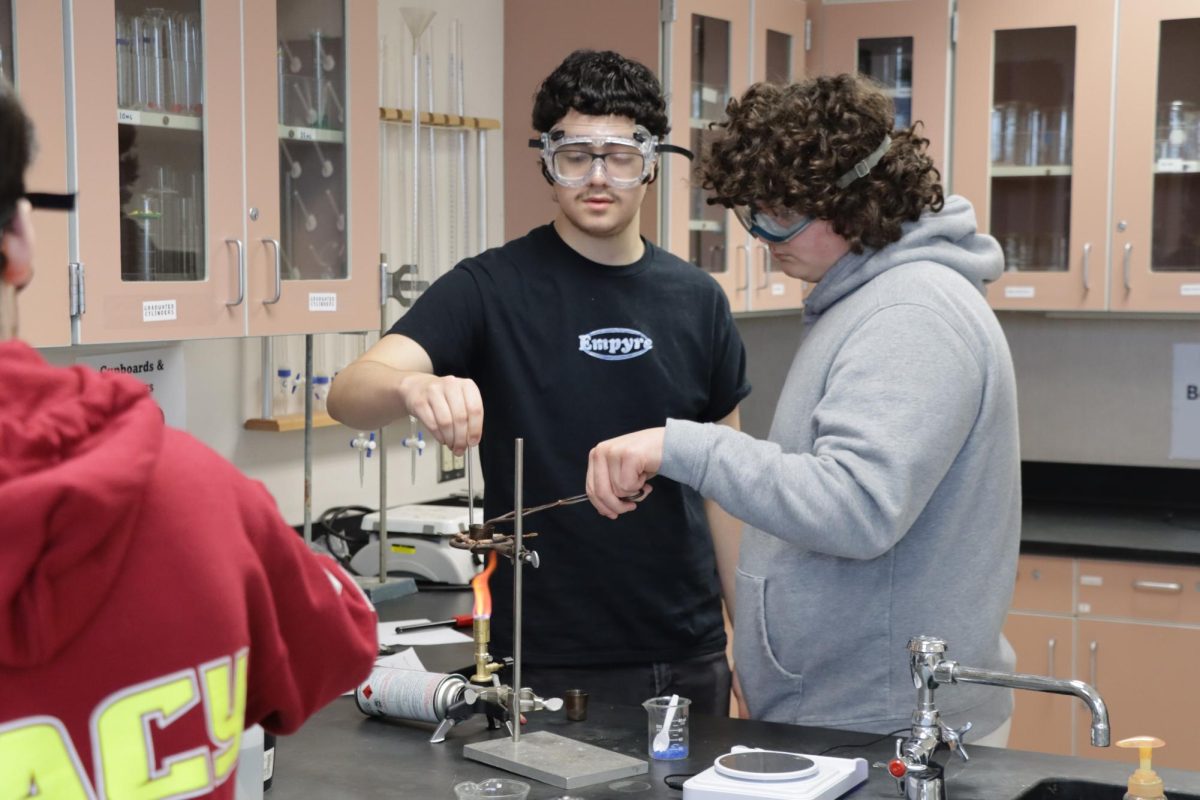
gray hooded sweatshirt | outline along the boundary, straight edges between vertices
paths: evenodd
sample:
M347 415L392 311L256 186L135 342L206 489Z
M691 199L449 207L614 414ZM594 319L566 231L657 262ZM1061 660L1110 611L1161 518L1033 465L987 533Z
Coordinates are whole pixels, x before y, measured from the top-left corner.
M983 284L1000 276L1004 259L994 238L977 233L974 210L964 198L949 197L942 211L904 225L901 240L876 251L844 255L821 280L806 304L802 340L783 387L768 439L759 440L721 425L668 420L661 474L693 487L745 522L738 566L734 646L737 673L751 714L757 719L885 733L909 725L916 701L905 645L912 636L937 635L948 641L948 657L968 666L1011 671L1016 657L1001 632L1013 590L1021 527L1017 405L1013 367L1004 335L983 294ZM991 732L1011 716L1011 691L988 686L953 685L937 690L937 708L955 726L971 719L974 737Z

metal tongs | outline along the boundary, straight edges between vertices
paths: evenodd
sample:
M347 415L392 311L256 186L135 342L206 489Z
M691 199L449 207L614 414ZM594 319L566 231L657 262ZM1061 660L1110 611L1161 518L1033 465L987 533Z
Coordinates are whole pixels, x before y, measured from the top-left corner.
M483 524L471 524L467 530L454 535L450 541L450 546L475 552L495 550L501 554L511 558L514 546L512 535L495 532L496 523L512 521L516 519L518 513L514 510L487 520ZM523 509L521 513L523 519L531 514L551 509L580 503L588 500L588 494L580 494L544 504ZM648 490L644 487L635 494L620 499L631 502L638 502L646 497ZM524 532L523 538L537 537L537 532Z

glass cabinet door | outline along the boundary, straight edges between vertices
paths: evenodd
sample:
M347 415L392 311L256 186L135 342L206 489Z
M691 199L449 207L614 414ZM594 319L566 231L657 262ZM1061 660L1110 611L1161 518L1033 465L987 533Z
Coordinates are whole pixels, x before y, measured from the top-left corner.
M993 98L989 129L990 193L989 232L999 241L1005 254L1005 271L1066 272L1071 244L1070 215L1072 179L1072 154L1077 30L1072 26L995 31L994 37Z
M346 222L347 182L345 91L346 85L344 1L276 0L278 47L276 58L281 227L281 253L284 281L344 279L348 275Z
M895 128L905 128L918 121L922 123L919 134L930 141L929 152L943 176L943 186L948 179L946 155L947 125L948 42L950 38L950 15L946 0L894 0L887 2L873 2L840 4L812 3L807 11L813 22L813 48L809 53L809 74L833 74L858 71L875 79L893 96L896 108Z
M82 266L84 300L73 309L76 342L160 340L241 335L245 330L245 243L241 209L243 171L240 50L230 45L241 41L240 3L236 0L116 0L71 4L72 77L69 103L74 141L70 163L79 198L71 260Z
M1122 7L1119 44L1113 220L1112 308L1131 310L1199 311L1200 307L1200 80L1200 16L1195 3L1156 0L1133 8Z
M120 205L120 279L135 282L176 281L203 281L207 279L205 198L204 108L202 86L204 48L200 0L186 0L169 9L161 6L159 0L116 0L117 154Z
M957 49L954 190L974 204L980 230L996 237L1005 255L1005 275L988 289L989 300L995 307L1038 309L1101 309L1105 307L1104 234L1108 186L1106 164L1111 90L1112 3L1072 0L1051 4L1023 0L999 5L982 0L962 0L959 5L959 39ZM1090 166L1076 171L1075 164Z
M247 202L249 217L249 329L252 334L374 329L378 326L379 279L378 192L378 47L375 4L328 0L278 0L244 6L247 47Z
M668 187L669 247L696 266L709 272L724 288L735 311L747 309L751 264L751 250L746 236L729 211L720 205L709 205L697 168L714 133L710 126L724 118L726 103L746 89L748 72L749 0L730 2L718 0L681 0L676 7L676 20L673 28L670 103L671 139L680 143L686 136L687 146L697 156L694 162L673 161L667 164Z

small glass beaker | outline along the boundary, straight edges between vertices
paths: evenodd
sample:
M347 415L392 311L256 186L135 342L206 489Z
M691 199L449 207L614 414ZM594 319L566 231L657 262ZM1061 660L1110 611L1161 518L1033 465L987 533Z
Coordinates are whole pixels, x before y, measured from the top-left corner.
M468 781L460 782L453 787L457 800L525 800L531 789L530 785L522 781L506 778L490 778L477 783Z
M564 706L566 719L573 721L581 721L586 720L587 715L588 693L580 689L568 689L564 694Z
M689 736L688 713L691 699L677 696L671 697L663 696L649 699L642 704L648 715L648 753L650 757L659 760L674 760L687 758L689 750Z

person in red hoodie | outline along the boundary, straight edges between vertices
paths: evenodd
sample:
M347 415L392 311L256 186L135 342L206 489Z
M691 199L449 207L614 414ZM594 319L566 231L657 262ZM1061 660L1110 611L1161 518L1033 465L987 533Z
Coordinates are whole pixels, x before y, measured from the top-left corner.
M11 88L0 79L0 543L0 798L232 797L242 729L254 723L280 735L294 731L323 705L367 677L376 655L376 614L368 600L332 560L313 554L280 516L267 490L190 436L167 427L146 386L127 376L48 364L15 336L15 294L32 278L33 233L23 175L30 158L32 128Z

